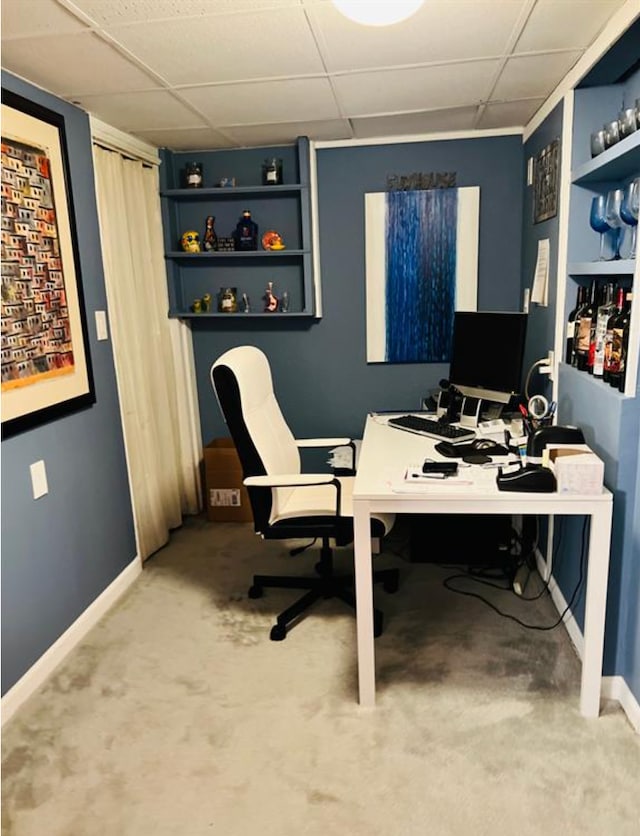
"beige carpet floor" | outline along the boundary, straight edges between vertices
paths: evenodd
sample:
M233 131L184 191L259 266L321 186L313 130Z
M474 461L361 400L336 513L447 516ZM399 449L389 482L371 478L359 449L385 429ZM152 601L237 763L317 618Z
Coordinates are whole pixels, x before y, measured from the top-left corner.
M400 566L402 587L394 596L376 590L377 603L385 612L385 632L376 642L378 704L372 711L358 707L354 615L339 601L322 602L280 642L268 641L272 619L297 593L269 589L260 600L248 600L246 592L252 572L309 572L315 559L312 553L291 558L284 544L262 542L247 524L210 524L200 518L189 520L146 565L140 579L3 729L3 836L444 836L638 836L640 832L640 739L617 704L605 703L599 720L584 720L578 710L580 664L563 628L542 633L501 617L479 600L450 592L441 582L455 569L408 562L401 534L392 539L375 566ZM547 596L529 602L464 578L458 585L479 592L500 608L532 624L552 624L558 616ZM353 553L344 548L336 561L348 567Z

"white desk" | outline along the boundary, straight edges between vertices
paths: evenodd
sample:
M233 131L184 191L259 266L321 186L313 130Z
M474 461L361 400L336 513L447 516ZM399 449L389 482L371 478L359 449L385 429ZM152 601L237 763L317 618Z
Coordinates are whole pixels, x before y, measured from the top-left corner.
M455 484L455 479L434 480L409 493L396 492L407 466L421 464L426 457L441 458L433 450L436 441L386 426L384 416L368 416L365 428L353 493L355 569L357 615L357 646L360 705L375 706L375 667L373 625L373 597L370 516L373 512L424 514L505 514L586 515L591 517L587 572L580 710L585 717L599 716L612 511L612 494L606 489L599 495L572 495L552 493L503 492L498 490L495 482L497 471L476 466L465 468L456 479L468 484Z

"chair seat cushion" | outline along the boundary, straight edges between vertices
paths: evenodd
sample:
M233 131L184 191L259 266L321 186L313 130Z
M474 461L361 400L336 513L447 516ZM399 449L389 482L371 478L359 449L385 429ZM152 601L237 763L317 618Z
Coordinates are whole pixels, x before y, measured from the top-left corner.
M336 488L332 485L319 485L310 487L286 489L286 493L275 490L280 494L274 504L270 524L275 524L282 521L296 517L330 517L335 515L336 505ZM353 518L353 495L354 477L339 477L342 488L340 514L344 517ZM381 536L386 535L391 529L395 521L395 515L375 513L372 517L372 523L375 518L385 528Z

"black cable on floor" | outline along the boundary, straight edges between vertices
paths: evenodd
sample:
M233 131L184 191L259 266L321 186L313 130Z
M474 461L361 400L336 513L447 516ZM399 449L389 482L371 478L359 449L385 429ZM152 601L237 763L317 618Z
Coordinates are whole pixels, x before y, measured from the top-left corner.
M451 586L449 582L461 578L471 578L477 582L486 583L468 574L457 574L444 579L442 584L452 592L475 598L483 602L501 616L517 623L524 628L541 631L547 631L557 628L563 621L565 616L574 603L582 586L586 559L586 534L589 517L585 517L583 525L582 536L579 578L569 601L556 622L551 625L538 625L528 624L515 616L504 612L478 593L457 589ZM507 589L493 584L486 584L499 589ZM527 600L537 600L532 598Z

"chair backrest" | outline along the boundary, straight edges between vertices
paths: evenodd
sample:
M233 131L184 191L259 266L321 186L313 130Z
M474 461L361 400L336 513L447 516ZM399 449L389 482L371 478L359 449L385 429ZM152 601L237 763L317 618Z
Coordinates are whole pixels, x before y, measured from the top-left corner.
M274 393L270 365L264 353L255 346L246 345L233 348L221 355L211 366L210 375L212 385L230 434L235 444L245 477L259 475L296 474L301 472L301 459L294 437L283 416ZM252 508L255 528L260 533L277 512L278 505L286 500L292 489L286 488L272 489L248 488Z

